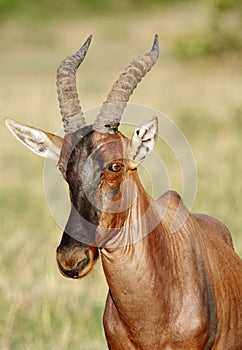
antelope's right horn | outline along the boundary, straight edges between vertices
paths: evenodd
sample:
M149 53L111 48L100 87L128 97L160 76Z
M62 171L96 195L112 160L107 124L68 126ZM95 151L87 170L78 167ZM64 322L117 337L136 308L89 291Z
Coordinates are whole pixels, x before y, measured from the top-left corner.
M119 125L120 120L129 99L137 85L156 62L158 58L159 54L159 49L158 36L156 33L152 47L150 51L133 60L130 64L120 76L118 80L114 84L111 90L102 106L94 124L94 129L104 132L115 132Z

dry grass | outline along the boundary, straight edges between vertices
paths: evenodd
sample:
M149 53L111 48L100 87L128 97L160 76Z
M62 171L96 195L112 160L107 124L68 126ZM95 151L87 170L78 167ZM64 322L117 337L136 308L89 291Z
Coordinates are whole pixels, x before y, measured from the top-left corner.
M159 63L139 87L131 101L148 105L169 115L185 134L190 143L197 163L198 185L196 200L193 210L209 213L219 218L228 225L233 233L236 250L242 256L241 219L242 204L241 200L242 186L241 180L242 164L240 155L242 119L241 88L241 57L227 56L215 59L181 62L174 57L172 47L174 40L180 35L194 28L207 26L206 7L199 5L180 6L172 9L167 8L155 13L109 17L94 17L65 20L31 24L17 23L12 19L1 25L0 32L1 45L0 86L1 116L13 117L22 122L51 131L58 131L61 125L55 89L55 70L61 59L76 49L90 33L94 33L94 41L79 75L79 90L84 111L101 103L120 71L132 57L142 52L151 45L153 33L160 33L161 53ZM102 328L101 314L104 306L107 287L99 264L91 275L80 281L66 280L59 275L55 262L55 249L61 236L61 230L49 214L44 197L42 182L43 161L22 147L12 138L2 123L1 128L0 198L1 208L0 289L0 347L5 350L14 349L70 349L95 350L106 349ZM172 180L171 186L180 189L179 179L176 175L177 165L164 150L164 159ZM193 14L199 10L199 20Z

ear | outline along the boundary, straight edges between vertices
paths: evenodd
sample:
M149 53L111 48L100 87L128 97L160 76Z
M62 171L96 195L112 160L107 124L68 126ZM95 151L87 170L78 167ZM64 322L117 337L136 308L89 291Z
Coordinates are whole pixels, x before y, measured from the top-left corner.
M43 157L53 159L59 161L60 151L62 147L63 139L60 137L44 131L24 125L8 118L6 118L5 123L8 128L15 137L23 144L32 151L37 154Z
M150 120L138 128L136 128L134 132L131 140L130 153L129 157L131 161L131 167L135 167L153 150L158 130L158 121L157 117L155 117Z

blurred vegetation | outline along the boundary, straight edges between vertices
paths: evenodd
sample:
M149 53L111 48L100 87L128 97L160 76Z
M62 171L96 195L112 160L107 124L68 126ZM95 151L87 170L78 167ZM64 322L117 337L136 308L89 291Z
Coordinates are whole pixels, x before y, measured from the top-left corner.
M209 20L208 26L197 32L195 30L188 33L177 40L174 45L176 54L181 58L186 59L198 57L215 56L220 56L224 54L234 53L242 50L242 0L212 0L210 3L209 14L208 12Z
M50 18L64 16L74 16L78 14L88 14L97 15L110 13L113 15L118 14L121 12L143 11L149 8L176 4L180 0L149 0L149 7L146 0L73 0L69 1L63 0L40 0L42 1L34 0L0 0L0 14L3 18L12 15L29 19L38 18Z
M207 39L213 48L226 38L224 30L234 39L242 33L238 19L241 14L240 1L131 1L92 0L80 2L76 0L64 1L0 0L0 40L1 44L0 67L0 117L12 117L20 122L53 132L59 132L61 122L56 95L55 74L60 60L77 48L91 32L94 36L87 58L78 72L78 88L84 112L101 103L118 75L131 59L150 47L154 33L159 33L161 50L159 61L132 96L131 101L150 106L168 115L183 132L191 147L197 166L197 188L196 199L192 211L210 214L222 220L231 230L236 250L242 257L242 186L241 175L242 171L241 150L242 112L241 88L242 84L242 53L239 43L226 51L221 43L218 49L205 49ZM67 280L59 274L55 260L55 250L60 240L63 228L58 225L50 214L44 195L43 176L44 161L19 144L1 122L0 130L0 218L1 222L0 273L0 350L102 350L107 349L102 327L102 316L107 288L100 261L90 275L79 281ZM170 187L182 193L183 187L181 170L175 155L163 141L156 149L169 175ZM163 179L159 173L153 180L159 186ZM141 124L140 115L135 115L131 121ZM196 38L195 50L192 45L191 34ZM180 53L174 56L174 48ZM182 41L183 47L177 47Z

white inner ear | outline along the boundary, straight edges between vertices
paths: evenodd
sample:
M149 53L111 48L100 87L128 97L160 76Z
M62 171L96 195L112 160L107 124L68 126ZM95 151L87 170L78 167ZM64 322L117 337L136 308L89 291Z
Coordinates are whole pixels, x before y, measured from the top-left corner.
M158 130L158 121L157 117L152 118L154 119L149 120L149 121L138 128L136 128L133 135L131 140L130 155L130 159L137 164L145 158L147 154L148 154L153 150Z
M13 135L24 145L33 152L41 156L46 158L50 158L58 161L60 154L60 140L53 142L55 136L44 131L27 126L7 118L5 121L6 125ZM56 137L59 139L61 138Z

